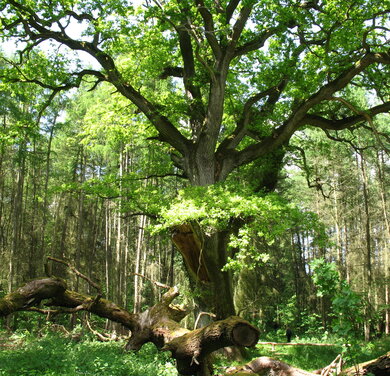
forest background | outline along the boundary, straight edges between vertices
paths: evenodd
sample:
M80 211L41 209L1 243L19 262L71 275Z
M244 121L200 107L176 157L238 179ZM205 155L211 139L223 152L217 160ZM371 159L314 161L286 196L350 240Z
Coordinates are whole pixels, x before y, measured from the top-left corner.
M159 300L163 292L150 281L180 286L183 302L197 309L199 290L188 277L182 257L171 241L177 227L189 222L196 223L207 232L220 231L235 214L248 223L230 234L225 272L231 275L234 288L234 310L266 333L291 326L296 335L338 335L370 338L390 333L390 269L388 201L389 173L388 142L389 138L389 114L380 114L365 127L334 131L305 127L295 133L278 158L270 157L269 164L278 163L276 182L268 192L257 184L265 179L267 160L252 162L235 170L226 181L209 186L191 186L172 156L172 147L155 135L155 130L129 102L108 84L101 83L90 92L91 82L81 83L79 90L48 97L47 87L34 85L34 81L21 83L4 80L1 84L0 215L0 298L27 281L44 275L45 259L49 256L72 261L73 265L102 286L107 298L132 311L139 312ZM144 90L175 109L169 116L175 117L185 106L171 95L178 85L176 77L161 77L161 66L153 67L155 55L145 55L143 63L154 78L143 81ZM356 86L342 89L344 101L327 103L326 111L342 118L375 104L374 89L370 92ZM50 264L52 273L69 280L72 290L90 293L90 286L58 265ZM37 69L41 76L48 58L40 51L34 57L34 64L24 70L22 76ZM26 325L26 314L18 314L3 320L3 324L14 329ZM15 69L10 57L3 53L2 70L9 72ZM125 70L129 63L125 51L117 63ZM375 94L385 99L387 85L384 81ZM251 199L253 191L261 198L260 203ZM79 319L73 315L69 326L74 326ZM186 325L193 326L193 319L187 319ZM59 75L64 66L58 66Z
M172 166L163 144L147 141L148 125L139 121L135 124L127 105L106 86L101 86L98 90L60 97L49 108L45 117L39 119L34 107L39 97L36 87L14 86L2 91L3 118L1 152L0 218L2 267L1 271L1 294L6 294L28 280L44 275L44 261L47 256L73 260L74 265L102 285L111 300L136 311L153 304L162 292L146 278L171 285L180 284L186 300L190 303L192 293L184 272L181 257L172 244L170 231L156 231L156 217L186 186L185 181ZM345 280L358 297L361 304L360 317L354 317L351 324L362 333L364 327L375 335L389 332L389 266L387 196L389 163L387 154L370 131L363 130L350 142L334 142L318 131L306 130L294 138L295 148L284 159L284 168L276 192L285 200L311 216L301 216L310 223L299 223L266 241L260 236L251 236L244 239L249 245L230 264L236 282L235 303L239 314L254 321L265 331L290 325L296 333L327 331L334 315L332 301L339 292L336 285L328 286L334 280L333 265L337 271L336 279ZM322 244L313 243L313 225L323 227ZM192 195L183 210L192 210L191 205L204 204L201 197ZM89 286L68 274L77 290L88 290ZM313 275L315 269L324 279L318 283L323 290L317 289ZM388 120L384 116L376 125L385 129ZM305 159L301 158L301 145L305 146ZM351 303L346 295L341 305ZM63 276L66 271L62 269L55 272ZM349 312L352 316L356 313L353 307ZM365 100L363 93L356 100ZM240 185L240 173L235 180Z

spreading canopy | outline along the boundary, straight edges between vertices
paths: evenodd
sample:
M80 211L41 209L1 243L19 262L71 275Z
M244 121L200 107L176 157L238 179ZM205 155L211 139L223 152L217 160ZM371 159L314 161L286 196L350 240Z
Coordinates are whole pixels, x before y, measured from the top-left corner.
M106 80L137 107L134 118L143 113L156 129L155 136L172 146L172 159L186 174L192 184L203 185L223 180L237 167L265 157L284 145L297 130L309 125L327 130L341 130L360 125L379 113L388 112L390 108L387 78L389 73L390 51L388 46L389 30L389 11L382 0L330 0L303 2L296 1L210 0L158 1L131 2L124 0L98 2L86 0L32 1L2 0L0 4L2 33L4 38L18 40L19 56L2 75L8 79L37 83L47 89L50 98L59 91L80 85L83 80L90 80L91 87ZM369 108L356 108L340 101L344 90L351 86L359 86L371 91L373 105ZM77 52L81 60L88 54L96 62L93 66L83 66L82 60L75 61L70 51ZM37 52L37 46L47 50L47 58Z
M92 89L102 82L110 83L134 108L133 118L128 121L134 127L145 117L155 132L148 138L160 140L168 145L173 163L193 186L209 186L238 177L231 173L242 166L254 167L255 174L249 174L255 194L274 190L290 138L296 132L307 127L317 127L327 132L369 126L381 137L372 119L376 115L390 111L388 83L390 58L389 39L389 10L383 0L329 0L302 2L291 0L276 1L272 0L150 0L134 3L123 0L92 1L88 0L0 0L1 30L4 38L19 41L17 58L9 58L0 74L4 80L37 84L44 88L49 102L57 92L85 84ZM215 313L218 318L226 318L234 313L232 276L224 268L228 260L228 246L232 236L243 225L242 214L236 221L234 214L226 227L210 234L192 223L185 223L174 228L173 240L183 257L193 286L202 286L196 299L201 310ZM369 99L363 106L349 100L347 93L357 86L369 93ZM84 56L89 56L95 64L86 66ZM245 179L240 168L239 184ZM238 233L237 239L243 240L246 234Z

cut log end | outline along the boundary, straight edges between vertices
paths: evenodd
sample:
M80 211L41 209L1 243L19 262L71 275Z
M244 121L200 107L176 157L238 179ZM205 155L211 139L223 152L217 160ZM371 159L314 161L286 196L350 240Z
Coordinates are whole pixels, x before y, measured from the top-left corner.
M233 340L235 344L241 346L250 347L254 346L257 342L259 337L259 333L255 328L251 326L246 324L241 323L237 325L233 328L232 334Z

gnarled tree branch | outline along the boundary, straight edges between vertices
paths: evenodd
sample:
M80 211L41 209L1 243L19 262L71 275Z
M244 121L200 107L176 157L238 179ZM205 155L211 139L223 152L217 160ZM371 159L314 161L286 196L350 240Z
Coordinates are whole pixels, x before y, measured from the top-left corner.
M159 303L139 314L133 314L112 302L102 298L96 301L90 296L68 290L65 281L57 278L45 278L31 281L22 287L0 299L0 317L19 311L27 310L45 313L71 313L83 310L122 324L133 332L126 346L127 350L138 351L146 342L153 342L159 349L172 352L172 357L176 359L179 372L184 375L201 375L209 354L214 351L226 346L254 346L257 342L259 334L257 329L244 320L238 317L233 317L220 321L214 322L203 328L190 331L180 326L179 322L190 312L171 303L180 294L177 287L169 289L163 296ZM46 310L35 307L43 302L48 307L62 307L56 310Z

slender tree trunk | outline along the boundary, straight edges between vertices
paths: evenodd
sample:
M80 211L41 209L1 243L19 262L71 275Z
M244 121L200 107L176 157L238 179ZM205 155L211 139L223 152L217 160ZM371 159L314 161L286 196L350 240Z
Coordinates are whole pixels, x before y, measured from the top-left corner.
M25 144L24 142L19 146L18 157L18 166L16 171L15 190L13 202L12 201L13 215L12 221L13 227L12 245L10 249L8 268L8 292L12 291L16 283L15 278L16 273L15 272L16 256L20 254L21 248L22 225L23 221L23 193L24 189L25 167ZM6 321L6 326L11 327L12 315L10 315Z
M45 255L46 243L45 237L46 235L46 229L48 221L48 215L49 209L48 205L49 201L48 189L50 176L51 156L53 136L56 123L58 117L55 117L52 123L50 130L47 148L46 157L45 174L44 187L43 196L44 194L43 205L43 216L42 221L41 242L41 255L43 256Z
M6 218L5 196L6 175L5 168L5 155L6 149L4 144L0 143L0 253L7 254L6 247L7 240L6 231ZM6 123L6 119L4 115L4 123L3 125L5 129Z
M336 172L334 170L333 175L334 180L333 189L333 208L334 222L336 238L336 250L338 270L340 278L343 279L345 278L344 268L344 264L342 250L342 246L340 228L339 207L337 195L338 191L338 185Z
M349 230L348 225L346 222L346 217L344 220L344 244L345 250L346 270L346 280L348 284L351 284L351 278L350 263L350 259L349 238Z
M141 265L142 255L142 251L144 239L144 231L146 224L146 216L142 214L139 218L139 224L138 235L136 245L136 259L135 264L134 287L134 313L138 313L141 312L141 298L142 284L142 280L139 275L141 272L142 267Z
M130 227L128 218L123 219L123 247L121 264L122 262L122 281L121 288L122 300L121 300L124 307L127 307L128 303L128 273L129 251L129 239L130 233L129 229ZM128 148L127 144L124 149L124 155L122 163L123 165L123 170L125 174L129 174L130 160ZM125 189L124 195L128 193Z
M365 339L367 342L370 338L370 318L371 314L372 294L372 273L371 256L372 252L371 245L371 222L369 205L368 178L367 177L366 166L364 157L363 152L359 153L360 161L360 168L362 179L363 197L364 201L365 223L365 239L366 243L365 260L365 274L367 295L368 299L368 303L366 309L364 328L365 335Z
M82 254L84 247L84 201L85 199L84 194L81 190L78 195L77 223L77 229L75 250L75 254L76 268L80 271ZM82 184L85 179L85 168L86 163L85 158L83 147L80 148L79 156L80 160L79 165L79 183ZM79 287L79 278L76 278L75 291L78 291Z
M385 302L387 309L386 307L385 316L385 331L386 335L390 335L390 286L389 288L390 282L390 257L388 252L386 256L385 254L386 261L385 266Z
M15 275L14 270L14 256L19 254L21 245L22 228L23 218L23 192L24 188L25 168L25 145L23 142L19 150L19 164L18 168L16 172L16 184L15 195L13 205L13 244L11 250L9 265L9 273L8 286L10 292L14 286L14 279Z
M381 154L378 150L376 160L377 164L378 178L379 182L379 186L381 201L381 206L385 228L385 240L383 243L383 261L385 281L384 297L386 307L385 312L385 332L388 336L390 333L390 269L390 251L386 239L390 239L390 229L387 206L387 199L385 186L386 186L383 166L385 166L383 151Z
M38 254L39 250L38 237L37 233L38 227L37 220L37 216L41 216L38 212L39 208L37 195L39 190L38 186L39 174L39 169L40 167L36 160L37 150L36 139L33 142L33 149L32 156L34 160L31 167L30 163L30 168L31 172L29 177L30 187L32 184L31 195L29 195L29 192L26 188L26 213L28 213L29 224L28 235L30 240L28 246L28 250L30 262L28 264L28 275L30 279L38 277L37 273L41 260ZM31 206L30 210L27 209Z
M111 295L111 285L110 285L112 265L111 244L111 217L110 206L111 204L109 200L105 204L105 283L106 293L109 298Z
M166 282L169 286L173 286L174 284L174 262L175 248L173 244L172 245L170 251L170 257L169 268Z

